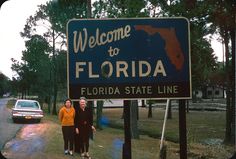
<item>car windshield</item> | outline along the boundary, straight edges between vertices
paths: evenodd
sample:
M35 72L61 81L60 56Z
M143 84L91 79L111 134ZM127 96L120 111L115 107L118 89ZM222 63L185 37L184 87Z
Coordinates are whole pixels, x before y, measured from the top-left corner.
M27 109L29 108L34 109L39 109L39 106L37 102L31 101L18 101L17 104L16 108L20 108Z

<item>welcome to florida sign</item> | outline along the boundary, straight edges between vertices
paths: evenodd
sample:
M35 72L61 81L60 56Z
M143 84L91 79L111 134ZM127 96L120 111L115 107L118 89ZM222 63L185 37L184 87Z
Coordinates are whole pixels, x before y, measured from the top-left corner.
M189 29L189 23L187 19L183 18L166 18L158 19L154 18L142 19L104 19L70 20L67 25L67 29L68 55L67 60L68 68L68 95L72 100L76 100L83 96L89 99L139 99L143 98L162 99L170 98L175 99L187 99L191 98L191 69L190 62Z

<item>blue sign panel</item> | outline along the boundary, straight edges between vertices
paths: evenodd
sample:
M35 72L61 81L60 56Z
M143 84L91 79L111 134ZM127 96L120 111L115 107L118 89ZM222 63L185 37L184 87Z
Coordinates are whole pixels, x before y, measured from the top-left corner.
M168 98L179 99L186 99L191 98L191 80L190 59L189 36L189 24L187 19L183 18L172 18L160 19L148 18L146 19L111 19L99 20L95 19L83 20L70 20L67 25L68 55L68 92L69 96L72 100L76 100L83 96L89 99L134 99L147 98L164 99Z

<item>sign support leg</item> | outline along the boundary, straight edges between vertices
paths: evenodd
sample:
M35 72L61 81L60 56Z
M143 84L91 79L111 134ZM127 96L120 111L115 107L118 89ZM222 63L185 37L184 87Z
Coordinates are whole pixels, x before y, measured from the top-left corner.
M166 107L164 119L162 131L161 141L160 146L160 153L163 147L163 143L165 130L167 118L168 111L170 99L167 99Z
M179 101L179 133L180 149L180 159L187 159L187 145L186 128L186 100L182 99L180 100Z
M131 101L129 100L124 100L124 105L123 103L124 107L124 131L125 141L123 145L122 159L131 159L131 140L130 123L130 111Z

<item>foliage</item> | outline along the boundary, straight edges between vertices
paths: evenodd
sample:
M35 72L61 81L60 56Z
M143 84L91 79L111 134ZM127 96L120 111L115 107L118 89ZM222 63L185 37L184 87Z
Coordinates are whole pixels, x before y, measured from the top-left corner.
M45 36L49 38L52 38L52 30L54 30L56 35L55 36L56 38L60 37L61 41L62 39L60 46L65 46L66 42L66 28L67 22L71 19L78 18L76 19L85 18L87 15L86 8L86 4L84 0L76 1L77 0L69 1L63 0L60 0L56 1L50 1L45 4L47 5L40 5L38 10L35 15L33 19L34 26L38 27L40 25L39 21L43 21L43 24L47 24L48 32L44 33L44 37ZM37 21L39 24L36 25Z
M19 76L18 80L19 82L19 89L24 92L27 91L28 93L31 92L31 94L39 95L44 97L49 91L50 85L50 61L49 56L50 48L47 42L42 36L38 35L34 35L30 40L26 41L26 48L27 49L22 52L22 61L21 63L13 59L11 60L13 61L12 68Z
M209 78L216 68L216 58L211 47L209 35L213 34L218 28L216 24L220 23L220 13L218 18L213 18L217 12L216 8L223 10L222 6L219 8L218 4L221 4L219 0L215 3L211 1L201 1L193 0L195 1L173 0L169 1L141 0L98 0L93 3L92 14L94 18L113 18L136 17L146 17L157 16L161 17L166 16L170 17L175 16L182 16L188 18L190 22L191 54L193 89L198 88L205 84L209 83ZM87 1L82 0L78 1L74 0L73 1L60 0L56 1L50 1L43 5L39 6L39 10L34 15L29 17L27 21L24 29L21 33L22 37L31 39L40 26L47 28L43 36L50 45L49 58L51 62L51 78L50 84L55 78L60 84L61 88L64 88L66 80L65 75L66 69L64 59L66 58L62 52L64 52L66 41L66 25L69 20L75 18L77 19L86 18L88 15ZM29 74L23 64L13 62L15 67L14 70L18 72L21 79L25 79ZM21 87L27 87L27 80L22 80Z
M231 111L235 109L235 76L235 40L236 20L235 22L236 14L236 1L225 1L217 0L213 2L209 0L210 1L207 1L211 9L211 11L209 14L209 21L211 21L218 29L218 31L222 38L225 46L225 60L226 58L225 71L226 94L227 98L226 115L226 125L225 138L225 142L229 142L233 143L233 141L235 137L235 130L234 132L235 127L235 123L234 117L235 119L235 114ZM231 57L232 58L231 62L230 64L230 62ZM230 46L230 42L231 44L231 49Z
M147 5L147 1L134 0L130 1L132 0L103 0L105 1L100 0L98 1L96 1L93 5L94 9L93 13L95 18L101 18L105 17L112 18L133 17L148 17L149 15L149 13L145 6Z
M229 41L230 35L232 39L232 30L235 29L235 22L231 21L235 18L235 6L232 1L213 0L167 0L169 1L161 0L98 0L93 5L93 18L116 18L139 17L177 17L182 16L189 19L190 25L191 62L192 66L192 75L193 89L198 88L210 83L223 83L220 77L224 77L229 73L219 69L216 62L216 58L210 45L211 35L216 32L223 36ZM65 89L66 85L66 54L64 49L66 42L66 25L69 19L75 18L79 19L88 17L87 1L83 0L58 0L56 1L50 1L45 5L41 5L35 15L31 16L27 19L26 24L21 36L27 39L26 44L26 48L23 52L22 63L13 59L12 69L20 76L12 80L12 86L25 94L36 93L42 97L51 96L53 86L55 93L58 89ZM0 95L6 90L7 80L4 75L0 74ZM47 29L42 36L36 34L37 30L41 25ZM194 133L200 135L205 135L208 133ZM57 94L53 94L56 100ZM202 125L202 121L198 122ZM215 127L220 124L218 122ZM211 121L212 120L206 120L203 121ZM228 45L227 41L224 42ZM198 113L198 119L200 119Z
M107 18L134 17L149 17L153 11L159 6L161 8L158 14L160 16L182 16L188 18L190 22L191 32L191 56L193 84L194 88L200 87L203 83L207 83L207 78L208 80L210 74L214 69L216 65L216 58L213 53L210 43L210 39L205 38L216 30L216 26L213 24L209 15L212 12L213 8L208 6L210 2L196 1L185 1L181 0L165 1L142 0L144 1L136 0L131 1L129 0L106 0L102 1L100 0L93 3L93 17L98 18L109 17ZM77 18L84 18L88 15L86 8L86 1L73 1L69 2L64 0L57 1L50 1L45 5L41 5L38 10L34 16L30 16L24 29L21 35L29 38L36 29L35 26L38 26L41 19L45 25L47 24L50 30L44 34L44 38L48 38L52 37L52 30L55 30L56 37L60 37L61 41L60 44L63 45L65 44L66 29L66 25L69 19Z
M178 1L175 0L171 1L159 1L158 3L161 7L161 16L182 16L188 18L190 23L190 29L191 57L192 75L193 89L198 88L205 84L207 84L209 76L214 69L216 65L216 58L211 47L210 41L207 37L214 33L216 27L210 23L209 23L208 19L209 13L208 15L209 9L207 3L204 1L184 1L182 0Z
M3 95L3 94L8 93L9 93L10 89L10 79L2 73L0 71L0 97L4 96Z
M158 4L162 5L163 15L179 16L179 15L187 17L190 21L191 27L191 41L192 63L192 67L193 89L198 87L205 86L217 83L226 84L227 99L226 122L226 141L233 141L233 136L235 136L232 126L234 125L233 114L231 110L234 110L234 107L235 99L230 97L235 97L235 88L234 91L230 91L235 80L235 34L236 24L235 20L236 12L236 1L208 0L203 1L193 0L189 0L185 1L181 0L174 0L172 1L162 1ZM226 64L225 68L224 73L217 69L215 59L209 46L210 45L209 40L205 38L208 35L214 33L219 33L225 45ZM232 67L231 69L230 64L229 60L232 56ZM232 47L232 51L229 50L230 40ZM225 75L223 79L218 77L220 75ZM216 76L218 81L215 80ZM219 80L223 80L220 83ZM232 53L230 56L230 52Z
M45 42L49 47L48 51L43 50L43 44L41 47L42 50L46 56L40 56L35 52L28 50L30 48L23 52L23 61L26 61L26 64L17 62L13 60L13 70L17 72L19 76L20 81L18 82L21 91L26 90L31 90L35 91L41 95L43 94L43 90L46 86L47 90L42 98L42 99L47 101L49 104L49 113L50 109L51 97L53 97L53 114L56 114L56 105L58 89L63 90L59 92L65 92L66 88L66 55L64 50L66 42L66 24L69 19L85 17L87 13L86 12L85 7L86 1L71 1L60 0L56 1L50 1L45 4L47 5L40 5L38 10L34 15L29 17L26 22L23 32L21 32L21 36L27 39L32 40L36 34L38 29L45 29L43 35ZM42 71L35 71L35 66L41 67L41 70L44 70L46 75L45 78L38 79L38 85L28 84L30 80L34 77L42 76ZM42 61L46 61L49 63L44 65L39 65L40 63L35 63L34 58L32 58L38 56ZM29 54L30 51L33 54ZM48 86L42 84L44 83Z

